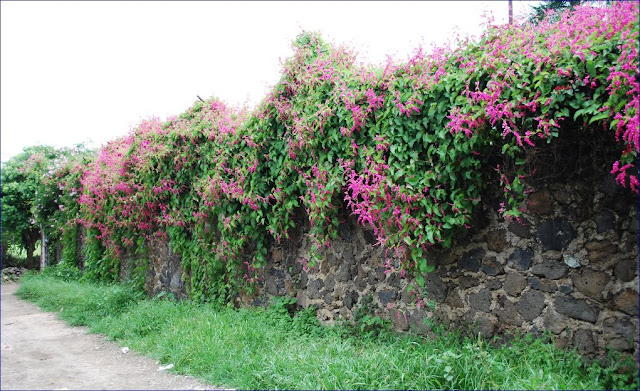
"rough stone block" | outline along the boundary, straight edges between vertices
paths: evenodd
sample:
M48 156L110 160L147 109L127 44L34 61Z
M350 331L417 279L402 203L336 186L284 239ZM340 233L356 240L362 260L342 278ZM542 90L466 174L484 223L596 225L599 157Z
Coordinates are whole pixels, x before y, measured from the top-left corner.
M490 290L496 290L501 288L502 286L502 282L496 278L487 278L485 282L485 287Z
M378 293L378 297L382 305L386 305L392 301L396 299L397 293L394 291L384 290L379 292Z
M508 272L505 279L503 287L505 291L508 294L512 296L516 296L522 292L527 285L526 279L519 274L514 272Z
M341 252L341 262L344 264L354 265L355 263L355 248L343 242L344 246L343 250ZM334 243L333 246L336 246L339 242L338 243Z
M346 220L340 223L338 227L338 234L341 239L348 243L351 243L355 234L355 227L351 221L349 220L351 219L346 219Z
M566 317L556 312L552 308L548 307L544 315L543 324L545 329L546 329L557 335L561 333L568 325L568 322Z
M336 280L339 282L347 282L352 280L353 276L352 264L345 262L343 263L342 263L336 275Z
M607 260L617 253L618 249L616 245L607 240L603 240L599 241L592 241L585 244L585 249L586 247L588 253L587 258L592 262L602 262Z
M595 353L596 349L596 343L593 337L593 333L589 330L584 329L580 329L575 331L573 338L573 345L577 348L579 353L584 354L590 354Z
M325 274L329 273L330 269L329 265L328 260L324 259L326 260L321 261L320 265L320 269L321 273Z
M545 295L538 291L533 290L529 290L523 294L517 304L517 308L518 312L524 320L530 321L534 319L540 315L545 306Z
M308 294L310 298L315 299L320 298L320 292L324 286L324 284L323 280L319 279L314 279L316 280L311 280L308 284Z
M607 348L611 348L620 351L625 351L633 349L634 343L633 344L634 338L637 334L636 330L634 326L627 317L608 317L603 322L603 332L606 345Z
M522 271L526 270L530 267L533 256L533 252L531 250L527 249L516 248L511 256L508 261L508 265L518 270Z
M482 289L477 293L469 294L468 298L470 306L475 309L484 312L489 312L492 301L492 295L490 291L486 289Z
M274 264L275 263L280 263L283 259L283 253L282 249L278 248L274 248L273 250L272 248L271 258Z
M401 288L400 287L400 283L401 279L399 272L391 272L387 277L387 281L386 279L387 284L397 289Z
M458 287L462 289L466 289L478 286L480 282L481 281L477 278L470 276L463 276L458 279Z
M284 290L284 281L282 281L282 285L280 285L280 281L276 279L276 277L272 275L267 275L265 279L265 286L266 292L270 295L275 296L279 296Z
M551 188L553 198L560 203L564 205L569 205L572 201L572 188L568 191L566 186L563 184L555 184L549 187Z
M555 280L559 279L565 276L568 270L566 265L560 262L547 260L542 263L534 265L531 270L534 275L543 276L548 279Z
M564 294L569 294L573 292L573 288L569 285L561 285L559 289L560 289L560 293L561 292Z
M637 260L631 259L625 259L627 260L622 260L617 263L614 269L614 274L616 278L623 282L629 282L633 280L636 276L638 272L638 265Z
M616 219L615 215L612 211L604 210L595 215L593 219L596 225L596 233L603 233L610 230L615 229L616 225Z
M522 223L515 221L510 222L507 228L509 231L518 236L525 239L528 239L532 237L531 228L531 223L525 219L521 219Z
M181 275L177 273L176 273L171 276L170 285L170 289L172 292L176 292L181 290L182 288L182 282Z
M479 271L482 260L485 254L485 250L479 247L478 247L469 251L462 256L458 262L458 264L461 268L475 272Z
M386 318L390 320L396 330L405 331L409 330L409 316L406 312L395 309L388 309L386 312Z
M614 299L614 303L617 308L626 313L630 315L639 316L639 293L631 289L627 288L615 295Z
M504 274L504 269L502 265L498 262L495 257L491 257L484 260L482 264L481 269L484 273L490 276L495 276L500 274Z
M550 292L548 293L556 292L558 289L556 282L549 280L542 280L536 277L529 277L528 280L529 286L533 289L538 290L544 292Z
M330 253L328 254L327 255L327 260L330 267L337 267L340 263L339 259L334 255L335 254Z
M382 266L380 266L375 269L375 274L377 281L384 281L384 280L386 276L386 268Z
M358 292L351 290L345 293L343 302L348 309L352 309L354 305L358 302L359 298L360 298Z
M457 291L458 290L451 290L447 296L445 300L444 304L448 305L453 308L461 308L464 306L462 301Z
M572 275L572 281L576 289L585 295L596 300L602 300L603 293L607 284L609 283L610 279L604 272L591 270L592 269L585 269L579 274Z
M336 284L335 278L332 274L328 274L330 275L327 275L324 281L324 288L326 292L333 292Z
M494 309L494 313L502 324L520 327L522 326L523 320L517 310L517 305L507 299L503 296L499 301L499 306Z
M562 261L563 259L563 253L560 251L553 250L549 250L542 253L542 258L548 260L558 261Z
M487 248L492 251L499 253L505 250L509 243L506 238L506 231L502 229L495 230L488 231L486 235Z
M539 225L537 231L537 238L542 244L544 250L562 250L567 247L570 242L576 237L576 232L566 218L559 217L548 220Z
M585 321L596 324L600 311L597 307L589 303L585 300L581 300L566 296L558 296L553 303L556 311L571 318Z
M443 266L451 264L457 261L457 255L448 250L444 250L442 251L438 251L434 253L434 256L436 264L440 266Z
M292 262L291 269L292 276L298 275L303 272L303 265L299 262Z
M640 230L640 221L638 216L633 216L635 217L630 218L629 222L628 229L629 232L637 234Z
M550 193L547 189L543 189L543 190L530 194L527 200L527 209L532 213L540 215L548 215L553 213L553 199Z
M578 258L572 255L568 254L564 254L563 256L563 260L564 264L573 269L576 269L581 267L582 265Z
M600 188L603 193L608 196L611 196L621 191L621 186L617 184L616 180L615 180L614 176L610 175L605 175L602 180L600 184Z
M295 288L293 283L290 279L286 279L284 285L285 293L289 295L295 292Z
M475 322L474 332L481 335L486 338L490 338L494 335L496 327L495 321L489 317L484 315L480 315L476 318Z
M425 289L427 293L427 297L435 300L440 303L446 299L448 291L448 287L442 280L438 275L431 273L425 276Z
M357 273L358 277L362 278L366 278L367 276L367 272L363 266L363 265L359 263L357 266Z
M425 322L426 319L428 319L428 315L426 311L422 309L417 309L408 315L408 319L410 328L416 332L421 334L426 333L430 331L430 329Z

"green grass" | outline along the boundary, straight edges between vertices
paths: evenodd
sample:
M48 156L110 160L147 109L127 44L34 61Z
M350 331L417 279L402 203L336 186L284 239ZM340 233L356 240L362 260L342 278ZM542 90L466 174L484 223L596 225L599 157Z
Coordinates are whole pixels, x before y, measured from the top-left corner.
M587 366L576 353L561 351L539 339L517 338L509 345L494 346L485 340L464 338L445 332L436 339L428 340L418 336L385 332L373 337L359 337L345 327L320 327L309 309L291 318L282 304L268 309L247 309L217 308L211 305L163 300L142 300L132 289L118 285L103 286L82 282L65 282L49 276L31 275L22 279L17 295L34 302L46 310L58 311L60 317L76 325L83 324L131 348L159 360L164 364L173 363L177 372L197 376L217 386L247 389L484 389L638 389L637 370L623 375L616 373L624 366L619 360L616 367L605 368L596 363Z

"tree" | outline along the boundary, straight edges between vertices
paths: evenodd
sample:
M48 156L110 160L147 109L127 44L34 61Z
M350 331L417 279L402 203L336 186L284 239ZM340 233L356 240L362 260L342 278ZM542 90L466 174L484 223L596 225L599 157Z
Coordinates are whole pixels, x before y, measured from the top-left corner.
M597 3L597 2L586 0L543 0L539 5L535 6L531 6L531 14L529 18L530 23L537 24L544 19L548 12L552 12L556 15L563 11L567 9L572 9L579 5L586 3ZM605 3L609 3L608 1Z
M26 147L22 153L2 164L1 176L2 192L1 219L2 227L3 245L17 244L27 251L27 259L33 259L36 243L40 237L40 227L35 218L36 200L38 193L42 191L42 181L44 177L52 168L55 161L60 155L60 151L51 146L39 146Z

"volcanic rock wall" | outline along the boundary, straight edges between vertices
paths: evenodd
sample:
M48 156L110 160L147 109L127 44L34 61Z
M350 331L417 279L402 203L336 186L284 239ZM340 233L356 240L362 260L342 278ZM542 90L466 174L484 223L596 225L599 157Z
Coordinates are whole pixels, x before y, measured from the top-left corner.
M434 251L431 255L437 269L425 277L425 289L416 296L417 284L397 269L400 255L376 246L374 236L343 211L338 239L333 241L314 268L304 268L311 246L305 214L300 212L290 240L272 247L255 294L237 298L246 305L260 305L275 297L287 295L295 297L302 307L316 306L320 320L329 323L352 319L357 308L373 306L375 314L390 320L397 329L429 333L428 319L451 327L487 337L500 336L517 331L539 335L545 330L555 334L558 346L576 346L580 353L593 357L604 354L608 348L638 355L638 307L638 198L607 179L595 187L581 183L558 183L540 188L528 197L528 209L521 223L504 221L497 213L497 201L490 201L474 223L475 231L462 235L450 250ZM166 242L148 243L148 272L146 286L151 296L166 291L183 298L186 292L179 257ZM124 260L121 270L128 270Z
M308 257L311 244L305 235L304 223L299 225L291 240L271 249L269 266L265 269L259 292L263 302L274 296L293 295L303 307L316 305L320 320L330 323L352 318L354 309L370 300L377 306L376 314L391 320L397 329L429 332L424 320L431 319L489 337L517 330L538 334L547 329L555 335L557 344L575 346L581 354L595 356L610 348L638 354L638 200L624 195L615 184L606 179L596 190L581 184L556 184L540 189L529 196L528 212L521 222L507 222L497 216L496 207L488 206L475 224L482 228L459 240L452 249L435 253L436 270L425 277L426 285L422 297L411 294L407 288L415 283L393 267L398 265L397 255L375 246L373 235L346 216L339 230L340 239L333 241L316 268L305 271L302 265ZM245 297L245 303L255 303L255 297Z

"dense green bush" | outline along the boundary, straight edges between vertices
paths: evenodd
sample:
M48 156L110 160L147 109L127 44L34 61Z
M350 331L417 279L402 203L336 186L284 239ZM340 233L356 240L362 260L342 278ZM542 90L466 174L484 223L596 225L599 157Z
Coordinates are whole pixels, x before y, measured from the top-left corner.
M80 280L83 276L82 271L75 266L70 264L69 262L63 260L53 266L46 267L42 272L44 276L49 276L61 279L68 281Z

